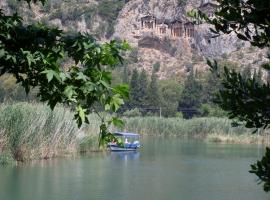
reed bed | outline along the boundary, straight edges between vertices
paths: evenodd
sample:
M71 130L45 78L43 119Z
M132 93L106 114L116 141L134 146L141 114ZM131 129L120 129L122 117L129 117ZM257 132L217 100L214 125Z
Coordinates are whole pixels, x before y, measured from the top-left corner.
M148 135L166 137L196 138L203 139L208 141L217 142L240 143L255 143L270 144L269 134L264 133L261 131L257 134L251 134L255 130L246 129L244 126L232 127L231 120L224 118L217 118L213 117L209 118L194 118L190 120L186 120L181 118L169 118L147 117L144 118L140 117L126 118L125 121L126 125L124 130L132 131L137 132L143 135Z
M46 159L54 157L74 154L81 152L94 151L98 150L98 139L99 127L101 122L97 115L93 114L89 115L89 120L90 124L78 129L77 125L73 119L73 114L71 110L62 106L58 106L53 111L47 106L42 104L20 103L4 104L0 105L0 164L7 163L12 160L21 161L37 159ZM186 120L181 118L136 117L131 118L124 118L125 124L123 131L136 132L142 135L147 135L157 137L170 137L193 138L198 138L214 142L247 143L265 143L269 144L270 138L265 134L255 135L251 134L251 130L241 127L232 128L230 120L221 118L194 118L190 120ZM113 126L112 131L117 130Z
M82 142L82 145L86 136L89 144L90 142L94 146L96 138L94 136L90 137L92 135L85 132L89 131L89 127L85 127L78 129L77 125L73 119L73 114L68 108L62 107L56 107L52 112L48 106L41 104L18 103L14 104L2 104L0 107L0 153L6 157L9 155L18 161L22 161L36 159L47 159L53 157L77 152ZM91 124L91 130L94 131L98 130L98 122L93 121L96 123ZM92 115L91 119L96 119L96 117Z

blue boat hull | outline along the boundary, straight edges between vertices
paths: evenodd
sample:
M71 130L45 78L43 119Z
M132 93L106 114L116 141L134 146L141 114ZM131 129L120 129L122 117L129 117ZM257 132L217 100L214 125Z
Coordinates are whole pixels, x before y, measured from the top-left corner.
M108 149L111 151L135 151L139 149L139 146L131 147L120 147L116 145L108 145Z
M128 148L114 147L110 147L108 148L112 151L135 151L139 149L135 148L137 149L132 148Z

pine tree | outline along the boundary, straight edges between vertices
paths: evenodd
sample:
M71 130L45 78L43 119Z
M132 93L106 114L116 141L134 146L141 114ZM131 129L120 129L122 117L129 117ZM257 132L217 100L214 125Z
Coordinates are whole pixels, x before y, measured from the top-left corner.
M192 69L186 80L184 85L184 89L181 95L178 106L178 109L182 108L187 109L192 109L197 110L199 107L201 103L201 94L202 88L201 84L197 81L195 77L193 67ZM185 112L183 113L185 118L191 118L193 115L193 113L189 112Z
M136 69L134 69L132 73L131 79L130 82L130 104L131 106L135 106L139 104L139 96L138 98L139 90L139 77L138 70Z
M159 108L161 102L160 101L160 95L161 97L159 90L157 82L157 74L156 76L154 69L151 76L151 81L149 85L148 92L148 102L149 106L150 106L157 109L158 108Z
M212 72L208 74L206 81L206 83L203 89L202 100L203 103L208 103L212 104L214 100L215 96L218 92L218 91L221 87L221 81L220 81L217 73L214 73Z
M138 81L139 85L138 86L139 90L138 91L138 96L139 104L140 106L144 106L148 103L146 102L147 100L147 91L148 85L147 74L145 70L143 69L140 74L139 77Z

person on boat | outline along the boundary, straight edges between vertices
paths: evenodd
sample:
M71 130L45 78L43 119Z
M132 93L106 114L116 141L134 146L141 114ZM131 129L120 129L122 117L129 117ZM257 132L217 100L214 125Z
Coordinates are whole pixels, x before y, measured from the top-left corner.
M111 144L115 145L116 143L116 141L114 137L111 142Z

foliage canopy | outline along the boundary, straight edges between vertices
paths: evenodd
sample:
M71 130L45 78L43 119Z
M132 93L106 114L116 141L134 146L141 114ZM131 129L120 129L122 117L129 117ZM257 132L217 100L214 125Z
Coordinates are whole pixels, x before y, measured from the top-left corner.
M57 103L63 103L74 107L75 113L75 119L80 127L84 122L88 123L87 115L95 108L95 104L99 104L107 111L111 111L116 112L123 103L123 98L128 97L128 85L111 86L111 73L109 70L113 69L117 64L122 62L121 52L129 49L127 42L119 42L113 41L103 44L98 43L90 35L78 33L70 35L57 28L51 28L41 24L24 25L21 17L16 14L9 16L5 15L0 9L0 75L7 74L12 74L16 79L24 88L27 94L33 88L38 88L38 95L43 102L47 102L49 106L53 109ZM67 55L70 60L70 66L66 67L61 65L61 60ZM104 121L101 127L101 132L105 136L107 127ZM107 123L121 124L118 119L113 119ZM44 4L45 0L39 0ZM35 4L37 0L32 0ZM24 0L30 3L30 0Z
M269 127L270 121L270 87L269 83L263 83L259 80L257 75L252 77L244 77L239 73L234 70L229 70L226 66L222 77L222 86L217 97L217 102L223 109L227 111L230 118L235 118L246 123L246 127L251 128L265 128ZM235 33L240 40L249 41L251 45L261 48L269 48L270 44L270 1L266 0L217 0L218 6L214 19L207 18L204 14L199 12L199 15L215 27L210 30L218 36L223 33L228 34ZM264 184L264 190L268 192L270 189L269 185L270 181L270 158L269 149L267 149L264 158L252 166L251 173L255 173ZM213 72L217 71L219 67L217 62L207 61ZM270 70L270 65L267 63L262 66L265 70Z

